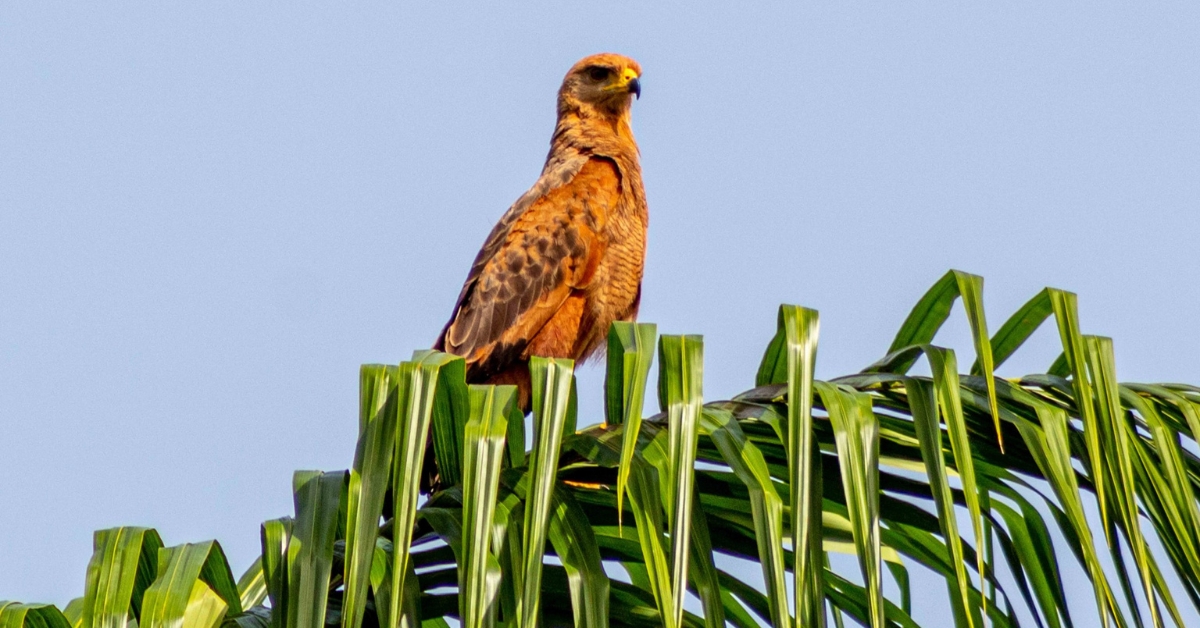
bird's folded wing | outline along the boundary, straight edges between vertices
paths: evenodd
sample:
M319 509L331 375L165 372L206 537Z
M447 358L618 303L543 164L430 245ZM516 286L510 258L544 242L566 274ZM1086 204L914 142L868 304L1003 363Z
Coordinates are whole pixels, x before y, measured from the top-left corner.
M620 200L620 174L615 164L607 158L587 157L571 178L556 186L543 185L547 176L562 176L550 171L502 218L480 252L465 284L454 313L439 343L444 350L466 357L469 362L486 371L488 362L505 363L515 358L571 295L587 288L593 278L607 243L603 236L611 208Z

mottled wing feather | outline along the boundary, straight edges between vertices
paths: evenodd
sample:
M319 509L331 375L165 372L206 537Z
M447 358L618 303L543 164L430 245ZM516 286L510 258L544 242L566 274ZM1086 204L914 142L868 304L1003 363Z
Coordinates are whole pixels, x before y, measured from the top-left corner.
M476 259L452 317L439 342L439 347L467 358L474 370L485 372L502 368L521 355L527 345L572 294L587 289L607 245L602 236L609 209L617 203L620 191L620 178L615 164L606 158L583 158L570 177L556 186L542 185L547 176L562 176L550 171L501 219Z

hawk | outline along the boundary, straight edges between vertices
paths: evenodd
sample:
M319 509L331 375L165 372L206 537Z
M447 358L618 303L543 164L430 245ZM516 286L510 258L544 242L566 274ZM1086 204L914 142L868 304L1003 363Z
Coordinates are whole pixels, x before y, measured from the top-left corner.
M634 320L639 307L648 218L637 147L630 124L631 101L640 95L640 65L628 57L608 53L589 56L576 63L567 73L557 94L557 120L541 177L506 212L492 230L475 259L453 311L434 348L465 357L469 383L516 384L522 409L528 412L530 396L529 357L538 356L585 360L603 344L611 322Z

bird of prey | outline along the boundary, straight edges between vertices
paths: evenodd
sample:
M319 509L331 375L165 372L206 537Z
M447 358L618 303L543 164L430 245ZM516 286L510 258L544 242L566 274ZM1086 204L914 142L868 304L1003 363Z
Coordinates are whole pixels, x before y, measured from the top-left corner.
M640 301L648 217L637 148L629 121L633 97L640 97L640 67L632 58L606 53L586 57L569 69L558 92L556 123L545 165L537 182L508 209L490 233L474 261L451 316L434 348L465 357L469 383L517 384L521 409L529 410L530 382L527 364L531 355L586 360L604 341L611 322L634 320Z

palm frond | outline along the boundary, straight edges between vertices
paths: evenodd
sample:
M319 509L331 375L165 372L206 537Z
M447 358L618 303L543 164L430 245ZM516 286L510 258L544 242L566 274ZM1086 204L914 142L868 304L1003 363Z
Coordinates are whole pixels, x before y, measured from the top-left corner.
M640 411L656 333L653 325L618 324L610 334L604 420L578 431L570 363L534 362L535 451L524 452L524 425L510 389L466 386L461 358L419 351L410 363L364 367L359 443L349 472L296 474L294 516L262 524L263 556L236 584L216 543L165 547L153 529L120 528L98 532L84 595L61 613L49 606L0 603L2 627L127 628L130 624L294 628L340 623L346 628L508 624L523 626L817 626L846 617L871 627L922 625L913 617L911 573L923 571L943 580L956 627L1019 626L1029 618L1040 627L1182 625L1200 609L1200 386L1119 382L1112 340L1081 333L1074 294L1050 288L1036 294L989 338L980 277L951 270L917 303L883 358L859 373L824 381L813 380L818 331L816 311L782 306L777 333L764 353L754 388L729 400L703 402L701 338L671 335L660 338L659 414L645 418ZM1005 379L993 373L1053 316L1063 354L1045 373ZM961 298L978 358L967 373L959 373L955 351L934 344L936 334ZM1065 583L1072 559L1092 583L1092 603L1070 602ZM859 567L846 572L832 552L853 554ZM909 373L922 355L930 364L930 377ZM885 595L888 573L898 592Z

